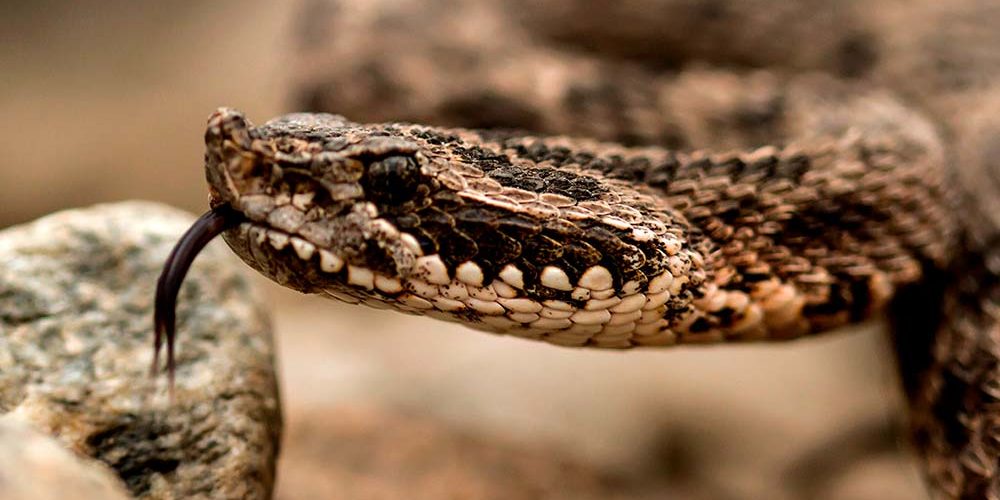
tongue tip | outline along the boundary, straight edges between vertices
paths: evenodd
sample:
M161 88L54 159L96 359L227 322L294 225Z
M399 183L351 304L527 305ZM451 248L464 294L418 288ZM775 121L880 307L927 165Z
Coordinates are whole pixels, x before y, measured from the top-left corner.
M154 333L154 351L150 374L155 377L159 371L159 355L162 345L166 342L167 352L167 368L171 394L173 391L176 368L174 352L177 297L184 279L193 262L202 249L214 238L242 220L242 216L227 204L221 204L214 207L197 219L181 237L169 255L157 283L154 305L153 329Z

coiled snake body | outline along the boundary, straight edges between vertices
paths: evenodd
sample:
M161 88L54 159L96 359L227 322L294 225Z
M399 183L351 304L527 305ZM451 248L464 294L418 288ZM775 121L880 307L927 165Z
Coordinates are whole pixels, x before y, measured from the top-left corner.
M566 345L620 348L702 342L790 339L858 322L889 309L912 414L915 441L924 453L933 484L951 497L998 495L1000 352L1000 216L994 198L1000 191L995 115L967 113L971 102L993 103L989 77L979 91L943 84L932 100L921 86L897 85L904 98L895 98L872 83L905 81L911 67L878 63L879 49L905 46L906 35L879 37L841 18L852 10L770 2L709 2L713 7L669 0L582 4L568 0L533 7L511 0L498 3L479 2L314 4L302 29L301 104L355 116L490 128L479 130L399 123L362 125L331 114L291 114L254 127L239 111L221 108L208 120L206 167L214 212L187 236L205 241L218 232L249 265L284 286L353 303L458 321L474 328ZM173 296L198 244L178 250L162 279L156 329L173 345ZM686 16L745 44L720 51L711 37L670 40L672 31L650 24L646 11L668 20ZM809 70L795 77L781 71L707 69L676 64L687 57L745 66L772 66L785 59L786 69ZM817 23L827 31L787 29L795 19ZM900 11L887 2L882 17L898 22ZM784 45L752 29L782 33ZM918 101L931 120L902 103ZM993 10L972 2L960 11ZM808 15L813 7L834 17ZM815 43L795 49L801 38Z

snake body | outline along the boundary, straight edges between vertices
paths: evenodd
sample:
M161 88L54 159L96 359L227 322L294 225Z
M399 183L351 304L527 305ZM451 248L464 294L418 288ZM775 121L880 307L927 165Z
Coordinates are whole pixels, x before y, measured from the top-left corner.
M206 134L206 172L217 223L213 232L193 231L200 240L219 231L242 260L280 285L352 303L457 321L471 328L572 346L623 348L711 342L792 339L889 313L911 414L914 441L923 453L931 483L950 498L1000 497L1000 320L1000 147L1000 92L993 89L994 50L956 50L957 43L985 43L1000 36L978 29L982 18L1000 19L997 9L971 0L952 9L888 2L871 14L853 2L631 0L622 2L445 2L313 2L300 30L299 105L312 111L332 110L375 122L364 125L327 113L296 113L255 126L242 113L224 107L211 116ZM908 53L918 50L949 69L918 80L928 63ZM159 315L157 326L172 344L172 315ZM962 29L939 33L926 18L947 20ZM738 69L709 68L691 61L708 61ZM157 304L171 309L172 297Z
M207 167L214 205L228 205L245 215L247 221L224 238L252 266L279 283L304 292L461 322L477 328L568 345L615 347L749 339L791 338L861 320L881 309L896 287L919 280L924 266L947 263L954 242L939 149L930 137L894 125L913 121L901 107L851 122L855 112L844 112L844 122L820 123L808 136L785 147L723 153L679 153L657 148L632 149L598 142L400 124L358 125L333 115L292 114L255 127L236 111L222 109L209 120ZM854 96L836 105L866 109L866 98Z

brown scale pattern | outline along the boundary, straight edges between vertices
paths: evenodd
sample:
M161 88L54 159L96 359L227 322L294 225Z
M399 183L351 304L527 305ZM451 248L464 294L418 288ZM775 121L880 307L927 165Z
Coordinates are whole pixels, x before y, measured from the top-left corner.
M807 321L788 334L792 336L862 320L881 307L889 295L891 283L910 283L921 277L920 258L943 264L946 259L950 216L942 209L940 164L933 145L922 151L896 151L891 143L852 144L820 153L792 148L785 150L765 149L746 155L679 154L660 150L629 151L625 148L594 154L607 147L572 144L568 139L506 138L499 147L511 154L556 169L578 166L633 183L644 182L665 192L669 204L708 237L716 248L710 259L719 287L751 293L762 286L761 282L790 282L804 294L803 315ZM922 185L915 191L897 185Z
M460 264L471 260L483 273L483 282L490 283L502 266L513 262L523 274L523 291L534 300L557 299L572 303L581 302L568 291L540 285L540 275L546 266L557 266L575 283L586 269L602 263L610 272L619 288L630 280L643 287L648 278L667 268L666 255L647 242L631 241L629 219L637 224L646 222L637 206L650 213L655 199L629 189L604 187L596 178L566 170L555 176L548 175L538 193L502 184L487 175L493 171L514 168L508 156L495 154L477 163L465 163L454 153L465 141L420 128L378 127L365 128L326 117L316 120L299 115L254 129L233 111L223 111L214 117L208 136L208 173L217 202L227 201L243 211L251 221L305 238L314 246L329 249L352 264L403 278L410 270L401 268L382 242L375 242L369 233L353 239L350 234L366 230L349 226L364 223L354 217L361 205L368 205L396 230L412 235L422 254L439 256L450 279ZM338 286L334 279L283 267L283 256L270 254L267 246L241 245L244 255L261 263L261 271L305 292ZM391 161L395 167L392 182L376 179L376 171ZM603 197L581 202L568 196L591 188ZM659 211L656 228L666 233L671 216ZM308 193L311 208L295 207L295 197ZM608 226L595 218L617 215L617 226ZM326 179L338 179L339 185L323 185ZM576 210L572 216L560 217L561 211ZM357 184L361 191L343 186ZM616 208L611 202L628 204ZM343 193L359 195L349 199ZM680 238L683 230L673 229ZM410 174L412 182L401 179ZM547 168L536 171L552 174Z
M936 333L936 341L931 356L933 361L924 373L924 381L912 381L919 389L912 394L915 409L913 423L916 444L933 457L950 457L930 461L930 473L949 496L966 498L996 498L998 468L996 456L1000 456L1000 445L996 438L1000 430L1000 415L996 410L1000 395L1000 322L1000 281L997 264L1000 260L997 242L992 240L990 250L983 253L971 252L953 270L959 277L951 283L944 302L943 319Z
M210 119L208 177L213 187L213 203L230 203L254 225L227 238L254 267L287 286L408 311L405 299L378 290L374 277L400 283L387 288L433 301L426 314L479 325L489 304L476 309L467 299L476 294L503 306L512 325L486 329L549 338L575 325L592 335L614 333L615 347L639 346L640 331L670 336L670 343L796 337L864 319L882 308L896 286L912 283L922 276L921 262L944 264L953 245L950 217L943 208L942 162L937 143L916 131L893 125L914 117L899 105L874 118L860 113L869 96L846 92L838 83L822 80L797 83L796 92L832 92L837 97L853 96L838 105L855 111L842 115L848 123L830 123L781 149L770 147L741 153L677 152L654 148L633 148L565 137L548 138L396 124L358 125L332 115L287 115L256 129L236 111L222 110ZM312 259L320 249L347 263L346 275L318 272ZM239 239L263 240L268 229L282 231L277 245L252 245ZM583 278L592 268L610 276L606 289ZM569 308L538 321L548 300ZM459 267L468 264L476 270L472 281L460 278ZM308 251L281 242L298 238ZM525 302L509 308L499 297ZM302 262L286 263L292 248ZM675 287L657 284L663 275ZM583 343L601 346L591 335Z
M641 185L673 210L671 217L696 243L708 274L701 300L668 302L670 311L709 310L723 301L708 288L749 292L767 282L789 287L771 289L771 336L791 336L864 319L891 296L900 365L913 406L916 441L926 456L932 484L952 498L1000 498L995 395L998 321L994 229L999 227L1000 89L1000 7L983 0L784 1L780 0L555 0L543 2L520 0L373 0L362 2L313 0L303 13L294 61L300 109L338 112L364 122L407 121L446 126L515 128L530 131L446 132L473 145L438 144L462 158L457 164L489 165L491 153L601 178L602 186ZM733 324L726 309L689 318L689 330L709 329L679 340L716 340L719 325ZM930 126L872 88L887 85L929 114L945 138L941 149ZM587 141L537 137L533 134L582 136L629 145L660 145L670 151L627 148ZM523 251L521 240L500 238L491 247L515 260ZM789 74L817 70L853 80L849 85ZM589 263L590 249L577 245L574 260ZM502 169L497 176L510 185L523 177ZM483 233L468 232L481 246ZM293 281L301 270L283 272ZM465 218L456 227L473 227Z

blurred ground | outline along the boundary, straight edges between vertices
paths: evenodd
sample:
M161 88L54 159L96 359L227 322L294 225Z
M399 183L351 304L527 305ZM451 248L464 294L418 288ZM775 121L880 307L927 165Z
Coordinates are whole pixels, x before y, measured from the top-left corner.
M605 474L635 491L675 492L678 498L922 498L920 481L911 461L888 441L882 454L851 456L853 433L867 425L889 424L900 404L888 362L889 354L875 328L776 346L751 346L663 351L609 352L564 349L469 331L458 326L348 306L280 290L276 318L289 432L279 473L279 497L297 499L287 481L298 476L296 469L323 457L331 473L344 467L342 457L366 452L356 436L370 431L350 427L351 413L331 409L360 404L380 407L371 420L413 423L412 433L386 429L411 438L427 425L457 434L495 438L494 445L505 449L550 450L553 457L568 457L590 466L588 479ZM802 458L821 459L820 469L804 479L794 473L808 469ZM487 463L481 447L464 451L469 465ZM445 454L455 444L438 435L440 453ZM331 450L322 455L303 453L306 448ZM397 469L385 467L384 477L396 478ZM301 425L310 425L309 433L296 432ZM699 491L697 497L679 491Z
M661 498L670 492L677 498L922 498L922 486L911 460L886 431L875 436L888 452L851 456L849 451L866 443L851 436L859 427L887 428L899 415L900 402L889 354L880 335L870 329L782 345L612 353L564 349L473 332L456 326L341 305L288 292L264 283L274 297L287 428L279 474L278 498L561 498L588 493L594 498ZM203 122L221 104L239 107L259 122L285 110L286 76L282 74L295 3L254 0L151 2L0 2L0 227L27 220L57 209L102 201L135 198L159 200L197 212L204 210L205 192L201 167Z

